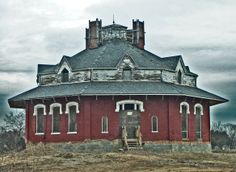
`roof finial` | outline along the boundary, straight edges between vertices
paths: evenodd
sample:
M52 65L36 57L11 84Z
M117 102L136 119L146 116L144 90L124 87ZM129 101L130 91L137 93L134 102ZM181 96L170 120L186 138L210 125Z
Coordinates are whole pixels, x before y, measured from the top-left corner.
M113 13L113 24L115 24L114 15Z

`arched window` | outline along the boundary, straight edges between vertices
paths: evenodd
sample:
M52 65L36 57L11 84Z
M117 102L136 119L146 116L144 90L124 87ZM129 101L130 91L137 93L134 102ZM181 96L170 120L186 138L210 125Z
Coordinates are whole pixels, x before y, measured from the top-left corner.
M60 114L62 114L62 107L60 103L54 103L50 105L50 113L48 113L52 115L52 134L60 134Z
M61 73L61 81L64 82L68 82L69 80L69 71L65 68L64 68Z
M101 120L101 132L104 133L108 133L108 117L104 116L103 116Z
M34 114L32 115L36 116L36 133L34 134L39 135L43 135L44 133L44 115L46 115L46 106L43 104L38 104L34 106Z
M196 139L200 139L202 138L202 134L201 129L202 128L201 117L203 114L203 108L201 104L195 104L194 109L194 113L196 118L195 123L195 129L196 135Z
M76 117L77 115L75 114L79 113L78 104L77 102L70 102L66 104L66 112L64 112L68 114L68 134L73 134L77 133L77 126Z
M156 116L152 116L151 120L152 132L154 133L158 132L158 118Z
M186 102L182 102L180 105L181 120L182 130L182 139L187 139L188 137L188 114L190 113L189 108L189 104Z
M182 72L179 70L178 72L177 81L180 85L182 82Z

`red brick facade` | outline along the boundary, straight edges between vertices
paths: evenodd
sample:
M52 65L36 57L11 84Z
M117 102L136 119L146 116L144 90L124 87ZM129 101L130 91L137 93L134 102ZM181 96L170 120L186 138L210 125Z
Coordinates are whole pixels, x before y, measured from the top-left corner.
M144 112L140 112L141 114L140 122L143 141L182 141L181 128L181 124L180 103L184 101L188 103L189 105L190 114L188 114L188 141L194 142L197 141L195 133L195 124L194 105L199 102L203 107L203 114L201 120L202 142L210 142L210 125L209 102L206 100L195 99L190 97L160 96L142 96L120 97L116 96L114 97L110 96L98 97L92 96L90 97L81 97L57 98L49 100L29 101L27 102L26 115L26 136L28 141L33 142L57 142L78 141L82 141L88 139L105 139L112 140L121 138L121 130L119 112L115 112L116 104L117 101L130 99L142 101L143 103ZM65 114L66 108L66 103L71 101L79 102L79 112L77 115L77 134L68 134L68 115ZM52 115L49 115L50 105L50 104L57 102L62 104L62 113L60 116L60 134L56 135L51 135L52 123ZM46 105L46 114L44 117L44 135L36 135L36 116L33 115L34 111L34 106L38 104L42 104ZM108 117L108 133L101 133L101 120L102 116ZM151 120L152 116L157 116L158 120L158 132L153 133L151 127Z

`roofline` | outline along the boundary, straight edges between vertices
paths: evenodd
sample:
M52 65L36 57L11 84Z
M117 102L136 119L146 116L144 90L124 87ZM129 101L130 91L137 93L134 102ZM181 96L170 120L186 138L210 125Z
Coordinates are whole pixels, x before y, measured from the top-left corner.
M186 94L168 94L168 93L166 94L162 93L164 94L147 93L141 93L137 94L133 93L125 93L127 94L119 93L111 93L113 94L106 93L98 94L90 93L92 94L88 93L80 93L82 94L77 94L71 95L73 94L67 95L56 96L40 97L29 99L15 100L18 101L24 101L38 99L57 98L55 97L64 97L81 96L124 96L128 95L139 96L181 96L197 98L209 100L212 100L217 101L222 103L226 102L230 101L229 100L222 98L221 99L223 100L217 99L211 99L206 97L198 96L194 96ZM16 97L11 97L13 98L9 98L8 101L8 102L12 101L10 100Z

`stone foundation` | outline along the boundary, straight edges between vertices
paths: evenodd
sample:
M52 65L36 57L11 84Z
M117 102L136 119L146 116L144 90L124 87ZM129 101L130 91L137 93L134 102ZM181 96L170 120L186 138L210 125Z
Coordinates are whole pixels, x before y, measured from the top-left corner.
M72 142L64 143L47 143L51 146L52 146L59 151L64 152L89 152L87 153L96 152L113 152L118 151L123 148L122 143L123 142L119 139L111 141L107 140L88 140L83 142L79 142L71 143ZM146 151L154 152L159 153L182 152L199 152L210 153L211 151L211 145L209 142L205 143L189 142L145 142L143 145L143 150Z
M147 151L158 152L162 153L163 152L205 152L210 153L212 149L211 150L211 145L210 143L206 143L190 142L172 143L170 142L164 143L146 142L143 147L143 149Z

